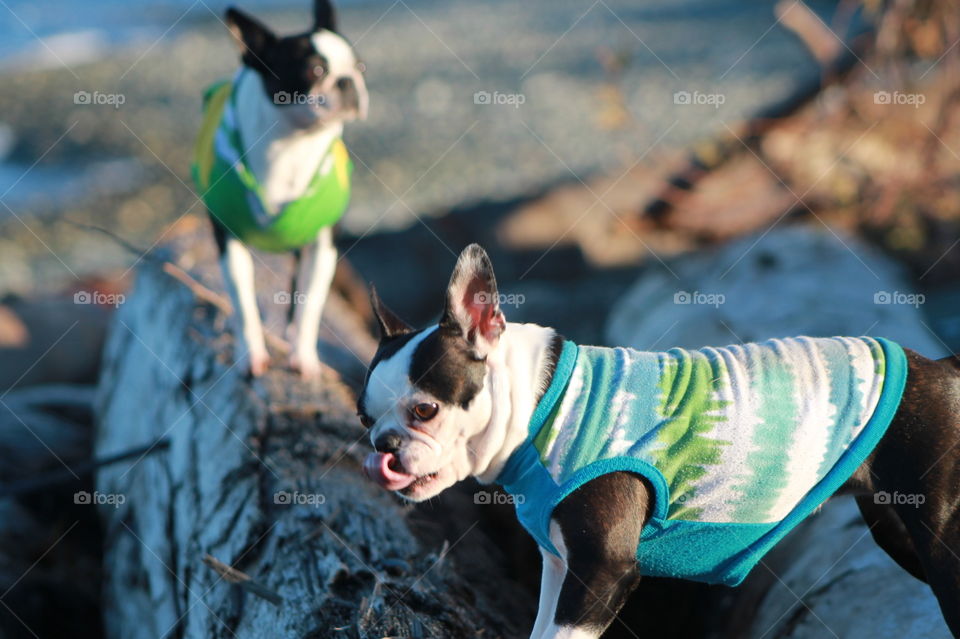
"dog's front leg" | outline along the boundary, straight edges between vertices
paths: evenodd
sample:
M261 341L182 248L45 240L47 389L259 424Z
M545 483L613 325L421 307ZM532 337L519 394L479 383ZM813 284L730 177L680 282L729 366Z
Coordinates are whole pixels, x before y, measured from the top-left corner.
M337 252L333 242L331 227L324 227L318 235L316 244L304 248L302 252L297 280L304 289L302 293L296 291L292 301L294 308L293 331L294 335L294 349L291 355L291 366L300 372L302 377L310 379L318 377L320 370L320 363L317 351L317 343L321 316L334 275L337 259Z
M610 540L590 534L588 527L578 526L576 532L561 530L561 523L554 520L551 524L550 538L562 556L557 562L562 568L562 582L550 606L552 612L540 635L536 634L536 625L532 639L598 639L612 622L640 579L635 557L635 542L632 550L620 544L609 544ZM545 607L541 591L541 614ZM538 613L537 626L542 617Z
M535 624L529 639L541 639L546 629L553 621L557 601L566 572L566 567L562 559L545 550L541 549L542 559L542 575L538 611Z
M266 346L256 298L254 268L251 253L239 240L233 237L227 237L224 241L221 259L221 264L226 286L233 305L237 339L236 358L238 362L247 361L249 370L255 377L265 373L269 365L269 357Z
M649 515L650 490L642 479L623 471L600 476L580 487L558 505L553 513L549 533L551 541L560 554L560 562L564 567L564 575L551 619L537 639L598 639L611 624L640 579L636 556L642 528Z

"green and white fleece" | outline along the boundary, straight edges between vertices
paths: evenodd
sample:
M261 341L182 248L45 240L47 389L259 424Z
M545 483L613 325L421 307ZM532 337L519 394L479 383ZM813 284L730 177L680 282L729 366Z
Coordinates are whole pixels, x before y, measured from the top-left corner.
M792 528L836 491L874 449L896 412L906 379L906 358L901 347L885 339L800 337L720 348L652 352L565 344L553 380L532 417L528 440L511 456L498 480L512 494L525 496L516 502L520 520L542 547L556 553L547 535L552 508L578 487L604 473L627 470L647 478L656 493L653 514L643 531L637 555L642 574L684 578L731 585L741 582L763 555Z
M305 192L266 221L262 219L267 209L263 188L244 161L246 153L237 122L236 86L242 73L253 73L242 69L233 82L217 82L208 89L204 97L204 119L196 142L191 170L195 183L210 214L231 234L249 246L269 252L284 252L300 248L315 241L320 230L335 224L344 214L350 199L350 178L353 166L343 141L338 137L329 146Z

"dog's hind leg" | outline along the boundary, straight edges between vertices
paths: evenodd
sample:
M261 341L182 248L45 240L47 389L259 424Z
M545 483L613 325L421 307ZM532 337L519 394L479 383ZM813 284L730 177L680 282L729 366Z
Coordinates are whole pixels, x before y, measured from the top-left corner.
M960 455L960 371L953 360L932 361L906 350L909 364L908 381L897 413L869 461L873 483L872 489L893 509L909 535L923 574L937 598L948 626L955 636L960 636Z
M297 281L305 290L295 293L291 301L294 306L293 328L294 338L291 366L300 372L303 378L316 378L320 371L320 363L317 351L317 345L321 316L330 288L336 268L337 252L333 242L332 227L325 227L319 232L316 243L302 249Z
M953 635L960 638L960 554L960 510L955 510L948 515L941 513L934 514L929 510L924 514L924 506L898 505L896 508L909 531L928 582L939 602L942 613Z
M921 563L905 525L900 519L896 512L890 505L878 503L874 495L862 495L855 498L861 512L875 542L902 568L920 581L927 582Z

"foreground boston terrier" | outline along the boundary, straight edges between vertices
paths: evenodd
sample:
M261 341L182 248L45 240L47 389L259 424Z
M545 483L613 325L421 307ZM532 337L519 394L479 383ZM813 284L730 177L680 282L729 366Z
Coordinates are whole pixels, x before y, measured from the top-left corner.
M597 638L607 628L642 575L681 577L713 583L737 584L773 545L834 492L853 493L877 543L906 571L932 586L952 633L960 635L960 455L953 447L960 437L960 358L931 361L882 338L793 338L730 347L650 353L626 349L576 346L545 326L505 323L490 259L479 245L470 245L460 256L447 289L445 309L437 326L413 330L372 296L383 335L357 406L377 452L366 458L365 471L374 481L412 501L423 501L468 476L502 484L516 499L518 518L541 546L543 567L540 603L532 638Z
M217 83L206 92L204 121L196 146L193 176L213 223L225 279L238 321L238 360L243 360L254 376L266 371L269 361L256 300L253 263L248 247L271 252L293 252L296 262L291 308L293 349L290 364L305 377L315 377L321 368L316 350L320 318L336 267L336 251L332 239L332 226L344 214L350 195L351 162L341 138L344 122L366 116L368 97L361 66L351 46L335 30L334 11L327 0L316 0L312 30L298 35L279 37L258 21L234 8L227 9L226 21L241 50L243 66L231 81Z

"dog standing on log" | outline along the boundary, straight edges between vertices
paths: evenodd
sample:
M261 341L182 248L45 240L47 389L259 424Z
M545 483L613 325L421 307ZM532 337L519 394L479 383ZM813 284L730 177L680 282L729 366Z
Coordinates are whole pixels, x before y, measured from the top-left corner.
M205 93L203 125L196 146L193 176L212 220L226 285L237 317L237 356L255 376L266 372L269 360L256 299L253 261L248 247L271 252L292 252L296 262L291 308L292 367L308 379L320 373L317 343L320 319L336 268L337 256L331 229L344 213L349 200L352 165L342 139L343 123L366 117L368 98L362 68L352 47L336 31L333 8L327 0L316 0L311 31L281 38L257 20L234 8L227 9L226 21L241 50L243 66L231 81L217 83Z
M650 353L630 349L576 346L545 326L505 322L491 262L481 247L473 244L462 252L447 289L445 309L438 324L419 331L409 327L371 294L382 336L357 407L375 448L364 464L372 480L412 501L424 501L468 476L502 484L515 500L519 520L541 546L543 569L539 609L532 639L589 639L601 636L643 575L677 577L731 585L739 583L770 548L833 493L853 493L876 542L908 573L930 585L953 635L960 635L960 457L951 447L960 435L960 358L932 361L881 338L793 338L736 346Z

